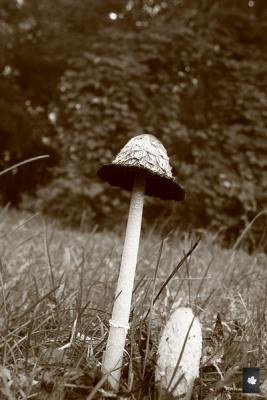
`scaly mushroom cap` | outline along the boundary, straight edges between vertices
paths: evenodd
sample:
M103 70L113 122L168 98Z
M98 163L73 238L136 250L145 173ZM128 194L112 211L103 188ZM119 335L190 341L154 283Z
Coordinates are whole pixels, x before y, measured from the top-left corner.
M178 183L173 175L166 150L159 140L151 134L142 134L131 139L120 151L112 163L103 165L97 172L98 176L112 185L120 187L125 190L132 191L133 183L136 174L141 173L145 175L146 179L146 184L145 195L158 197L164 200L174 200L179 201L184 199L185 191Z

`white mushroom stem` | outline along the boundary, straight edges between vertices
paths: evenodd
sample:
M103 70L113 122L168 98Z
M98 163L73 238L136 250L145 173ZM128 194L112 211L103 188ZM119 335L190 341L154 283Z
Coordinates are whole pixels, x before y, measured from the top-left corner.
M106 350L103 357L102 368L102 372L109 373L108 381L115 390L118 390L119 386L123 356L128 327L129 318L134 281L140 237L144 199L145 183L145 179L143 175L137 174L134 183L132 192L129 212L123 250L119 275L112 315L110 322L110 327Z

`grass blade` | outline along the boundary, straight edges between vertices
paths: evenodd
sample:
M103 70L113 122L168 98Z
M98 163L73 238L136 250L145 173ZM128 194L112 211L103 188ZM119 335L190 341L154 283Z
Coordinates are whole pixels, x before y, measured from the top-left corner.
M161 242L159 253L157 261L156 267L153 278L153 283L151 300L150 307L149 311L150 315L148 326L147 338L146 343L146 347L144 361L142 376L143 380L144 379L149 350L149 346L151 330L152 318L152 312L154 303L153 300L155 292L156 280L159 267L164 243L164 238ZM145 320L146 320L148 313L147 313L144 319Z
M36 161L42 159L51 157L48 155L41 155L39 156L33 157L20 162L15 164L10 167L7 168L2 171L0 171L0 176L4 175L4 174L9 172L23 165Z
M198 245L201 239L200 237L194 244L191 248L182 258L166 280L163 284L155 297L153 301L153 306L157 300L164 289L173 277L181 267L188 257L191 255ZM149 311L145 317L146 318L148 317Z

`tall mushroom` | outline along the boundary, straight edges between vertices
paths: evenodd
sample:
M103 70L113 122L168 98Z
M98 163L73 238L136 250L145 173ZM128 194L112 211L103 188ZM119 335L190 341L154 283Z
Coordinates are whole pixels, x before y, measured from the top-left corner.
M118 280L109 333L106 349L103 359L102 366L102 372L109 373L109 382L114 389L118 390L119 386L123 357L123 353L127 334L135 272L136 267L140 235L144 200L144 195L159 197L164 200L174 200L179 201L184 199L184 190L178 183L172 174L172 171L167 153L164 147L158 139L152 135L148 134L143 134L134 137L123 147L112 163L104 165L98 170L98 176L112 185L132 192L124 244L121 261L120 271Z

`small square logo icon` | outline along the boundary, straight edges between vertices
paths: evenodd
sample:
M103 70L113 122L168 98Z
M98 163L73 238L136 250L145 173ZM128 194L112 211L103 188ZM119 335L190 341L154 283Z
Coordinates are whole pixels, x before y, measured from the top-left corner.
M260 372L259 368L243 368L243 393L250 393L254 394L260 392Z

